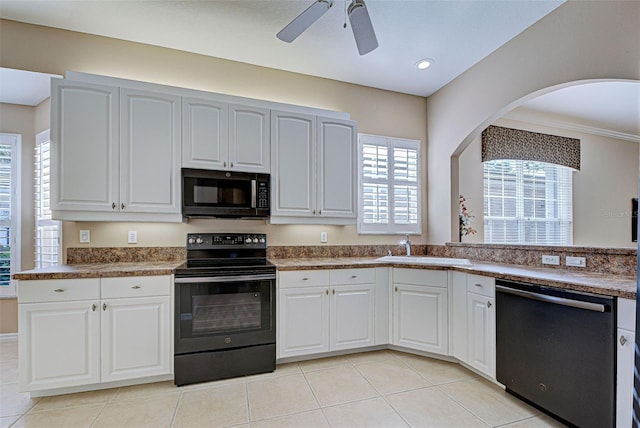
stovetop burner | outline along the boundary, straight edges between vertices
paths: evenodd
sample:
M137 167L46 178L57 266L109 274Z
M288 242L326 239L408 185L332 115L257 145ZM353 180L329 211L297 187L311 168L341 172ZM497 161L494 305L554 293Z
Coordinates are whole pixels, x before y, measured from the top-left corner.
M177 268L175 272L176 277L212 276L231 275L245 275L269 273L275 273L275 266L268 261L266 257L267 239L266 234L238 234L201 233L187 235L187 261Z

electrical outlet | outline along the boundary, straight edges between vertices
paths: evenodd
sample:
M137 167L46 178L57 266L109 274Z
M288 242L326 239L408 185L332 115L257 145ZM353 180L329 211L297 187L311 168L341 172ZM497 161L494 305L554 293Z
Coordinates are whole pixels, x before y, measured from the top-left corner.
M79 242L82 243L90 243L90 230L80 230L79 233Z
M581 267L583 268L586 267L586 258L584 257L571 257L567 256L565 262L566 266Z
M326 232L321 232L320 237L320 242L323 243L327 243L328 241L328 233Z
M136 244L137 242L137 231L128 231L128 243L131 244Z
M560 265L560 261L559 256L546 255L542 255L542 264L553 265Z

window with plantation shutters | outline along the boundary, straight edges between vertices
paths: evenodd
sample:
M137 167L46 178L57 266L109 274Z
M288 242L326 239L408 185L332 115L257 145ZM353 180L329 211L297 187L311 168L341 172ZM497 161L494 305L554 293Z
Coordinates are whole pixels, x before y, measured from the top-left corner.
M420 141L409 140L363 134L359 134L359 156L358 161L359 187L358 234L421 234L420 209Z
M13 297L16 293L15 281L11 279L12 274L20 270L19 220L20 216L19 194L19 176L20 142L21 136L16 134L0 134L0 296Z
M60 263L60 222L52 219L50 207L50 180L51 174L50 151L50 145L49 130L37 135L36 140L36 146L34 150L34 188L35 228L35 264L37 268L52 266Z
M484 171L484 243L491 243L545 245L572 245L572 168L543 162L518 160L491 160L483 163Z

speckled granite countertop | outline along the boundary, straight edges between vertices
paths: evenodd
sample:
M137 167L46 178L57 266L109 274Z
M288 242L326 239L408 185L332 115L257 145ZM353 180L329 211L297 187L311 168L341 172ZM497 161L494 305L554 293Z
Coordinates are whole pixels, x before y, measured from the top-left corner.
M61 279L86 278L116 277L131 276L145 276L172 275L177 267L183 263L183 261L164 261L160 262L143 262L113 263L69 264L61 265L45 268L30 270L14 274L14 279L23 280L38 280Z
M447 263L425 264L399 263L380 261L373 257L339 257L337 258L303 258L269 259L281 271L294 270L393 267L424 269L446 269L495 277L495 278L527 282L579 291L634 299L636 294L636 278L631 276L591 273L584 273L560 269L479 262L473 262L469 265L454 265ZM183 261L69 264L15 273L14 279L25 280L35 280L137 276L170 275Z
M470 265L432 264L392 263L379 261L375 258L323 258L301 259L270 259L280 271L295 270L327 269L389 267L427 269L447 269L489 276L500 279L528 282L572 290L626 298L635 299L636 293L636 279L632 276L617 275L594 273L583 273L561 269L478 262L472 261Z

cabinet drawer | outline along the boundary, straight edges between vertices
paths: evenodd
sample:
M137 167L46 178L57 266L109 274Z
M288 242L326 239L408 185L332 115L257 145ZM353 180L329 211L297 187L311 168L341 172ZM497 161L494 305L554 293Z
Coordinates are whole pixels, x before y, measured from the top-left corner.
M125 277L103 278L101 284L101 297L104 299L115 298L138 297L142 297L166 295L170 295L171 280L171 276L132 276L130 277Z
M416 269L394 268L393 273L393 282L397 283L430 286L441 287L448 287L448 275L447 271L438 270Z
M362 268L360 269L338 269L330 271L330 285L336 285L360 284L367 283L375 283L375 269Z
M18 281L18 303L52 302L100 299L100 278L82 278L80 279L38 280Z
M620 328L626 329L631 331L635 331L636 306L636 302L630 299L618 298L618 314L617 327Z
M495 297L495 279L491 277L472 274L468 274L467 279L467 291L489 297Z
M278 273L278 284L279 288L307 287L308 286L324 286L329 285L329 270L301 270L297 271L287 271Z

